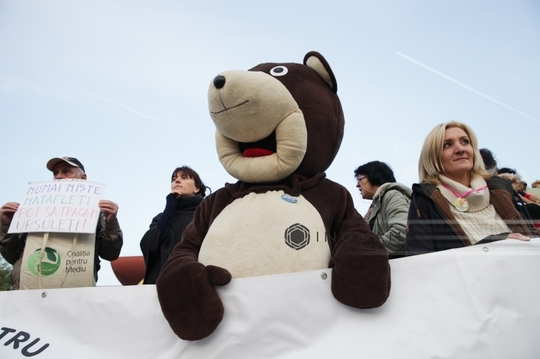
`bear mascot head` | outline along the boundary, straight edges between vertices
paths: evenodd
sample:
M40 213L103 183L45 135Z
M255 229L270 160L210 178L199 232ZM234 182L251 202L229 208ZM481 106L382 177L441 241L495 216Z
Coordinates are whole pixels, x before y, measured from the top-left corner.
M164 315L174 332L184 340L197 340L207 337L215 330L223 318L224 308L215 287L226 285L232 278L249 277L332 268L332 293L338 301L356 308L371 308L380 306L386 301L390 290L390 271L387 252L355 209L349 192L342 186L327 179L324 172L335 158L343 138L344 116L338 96L336 79L326 59L318 52L309 52L302 63L266 63L258 65L247 71L224 71L213 79L208 92L209 110L216 127L216 147L221 164L238 182L226 185L206 198L197 209L193 220L183 233L182 238L165 264L156 284L158 296Z

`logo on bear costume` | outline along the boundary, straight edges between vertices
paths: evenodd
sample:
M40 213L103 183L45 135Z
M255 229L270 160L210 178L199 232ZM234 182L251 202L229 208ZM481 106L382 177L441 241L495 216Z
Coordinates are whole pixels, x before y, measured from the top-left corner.
M41 249L35 250L30 256L28 260L28 268L31 273L36 276L36 277L40 275L44 276L48 276L53 274L59 269L61 262L60 256L56 250L47 246L44 250L45 257L41 258Z
M308 228L298 223L295 223L287 228L285 231L285 243L290 247L296 250L299 250L306 247L310 241L310 232Z

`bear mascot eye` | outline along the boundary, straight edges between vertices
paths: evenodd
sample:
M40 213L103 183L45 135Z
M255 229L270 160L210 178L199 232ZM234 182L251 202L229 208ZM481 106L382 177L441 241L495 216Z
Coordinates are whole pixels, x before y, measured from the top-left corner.
M283 66L276 66L270 70L270 74L275 77L283 76L287 74L288 72L288 71L287 67Z

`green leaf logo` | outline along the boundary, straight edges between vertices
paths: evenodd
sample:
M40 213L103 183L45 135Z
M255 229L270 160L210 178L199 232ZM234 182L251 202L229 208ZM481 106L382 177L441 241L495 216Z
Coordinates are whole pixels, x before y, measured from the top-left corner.
M60 256L56 250L47 246L44 250L43 258L40 259L41 255L41 249L35 250L30 256L28 260L28 268L31 273L36 277L40 275L44 276L48 276L53 274L59 269L61 262Z

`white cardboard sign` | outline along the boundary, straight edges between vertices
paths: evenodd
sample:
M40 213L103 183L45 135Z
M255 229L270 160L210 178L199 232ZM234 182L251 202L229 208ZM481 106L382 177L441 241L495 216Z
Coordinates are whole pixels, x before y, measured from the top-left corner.
M53 232L74 233L95 233L100 211L98 205L103 195L106 186L102 184L83 180L66 179L40 182L30 182L18 209L15 213L7 233Z

